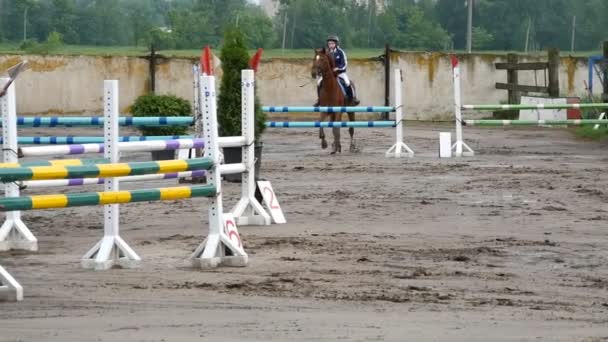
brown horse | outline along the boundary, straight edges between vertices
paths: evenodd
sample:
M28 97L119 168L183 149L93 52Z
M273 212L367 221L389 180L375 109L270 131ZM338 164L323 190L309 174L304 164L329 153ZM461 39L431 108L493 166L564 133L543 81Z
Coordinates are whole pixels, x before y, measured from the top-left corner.
M333 58L326 52L325 48L321 49L315 49L315 55L311 70L311 77L316 78L319 74L324 78L319 91L319 106L347 106L348 104L342 92L336 75L334 72L335 64ZM337 152L341 152L340 131L340 127L333 127L332 131L334 139L331 155ZM324 122L328 117L330 122L341 121L342 113L338 112L330 113L320 112L320 121ZM354 138L354 128L349 127L350 141L350 152L356 152L356 148ZM322 149L326 149L328 145L325 139L325 133L321 126L319 133ZM349 121L355 121L355 112L348 112Z

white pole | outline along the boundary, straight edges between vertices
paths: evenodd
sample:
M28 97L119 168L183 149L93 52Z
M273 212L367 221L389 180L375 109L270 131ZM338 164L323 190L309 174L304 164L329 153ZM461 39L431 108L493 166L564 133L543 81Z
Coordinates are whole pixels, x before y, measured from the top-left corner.
M119 204L104 205L104 236L94 247L85 254L81 260L81 264L83 268L99 270L108 270L115 264L122 266L124 268L133 268L138 266L141 260L139 256L133 251L119 235ZM119 119L118 84L118 80L105 80L104 85L104 157L112 163L119 163ZM104 191L109 192L114 192L119 191L119 183L118 178L106 178L104 184Z
M23 41L25 42L27 39L27 13L29 8L26 7L24 11L23 22Z
M9 301L23 301L23 289L21 285L0 265L0 301L4 300Z
M573 16L572 23L572 28L571 45L571 52L574 52L575 50L575 44L576 26L576 16Z
M402 100L403 92L402 86L403 80L401 69L394 69L394 96L396 136L396 142L385 154L386 157L390 157L399 158L403 156L414 157L414 152L403 142L403 119L404 121L403 109L404 105Z
M220 156L218 140L218 132L216 102L215 80L214 76L200 76L199 86L200 84L201 111L205 128L205 157L211 158L214 162L214 166L207 172L207 183L216 187L216 196L210 199L209 208L209 232L207 237L191 256L192 266L203 268L209 268L221 265L234 266L246 266L249 258L240 245L236 244L225 231L228 228L226 224L223 210L220 163Z
M471 53L472 51L472 31L473 11L473 0L467 0L468 8L467 29L467 53Z
M3 163L18 163L17 126L16 101L15 83L13 82L8 88L4 96L0 97L0 110L2 117L3 149ZM12 249L22 249L32 251L37 251L38 247L37 240L22 220L20 211L12 211L6 213L6 218L3 224L0 228L0 251L4 251ZM14 183L4 183L4 190L5 197L19 197L20 193L18 185ZM0 78L0 89L3 89L6 83L11 81L9 78Z
M525 43L525 47L524 49L525 53L528 53L529 43L529 39L531 27L531 17L528 17L528 23L526 33Z
M460 71L458 59L454 56L452 56L453 79L454 93L454 105L456 132L456 142L452 148L455 149L455 157L469 156L473 156L474 154L473 150L463 141L462 127L461 96ZM467 150L465 153L463 150L465 147Z
M255 175L255 79L253 70L242 70L242 91L241 95L242 115L241 123L242 129L242 135L245 140L242 150L242 163L246 165L247 171L242 174L242 187L241 198L231 212L235 217L237 225L271 225L271 219L269 215L255 197L256 184Z

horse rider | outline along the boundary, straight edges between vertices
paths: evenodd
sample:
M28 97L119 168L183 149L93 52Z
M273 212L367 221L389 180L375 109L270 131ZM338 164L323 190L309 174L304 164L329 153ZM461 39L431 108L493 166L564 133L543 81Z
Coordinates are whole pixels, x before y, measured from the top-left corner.
M351 103L356 106L360 103L356 96L355 90L346 72L348 62L346 54L339 46L340 41L337 35L331 35L326 39L329 55L334 59L335 65L334 72L345 87L347 99ZM317 81L317 90L319 90L322 82L322 77L319 77ZM319 102L318 100L315 106L318 106Z

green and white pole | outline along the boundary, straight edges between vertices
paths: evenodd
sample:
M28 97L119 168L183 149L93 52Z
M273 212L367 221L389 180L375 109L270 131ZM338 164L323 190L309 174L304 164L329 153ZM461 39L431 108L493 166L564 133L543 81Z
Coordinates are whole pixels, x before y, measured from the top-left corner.
M608 120L590 119L574 119L570 120L464 120L465 125L470 126L561 126L572 125L576 126L587 125L591 125L608 124Z
M463 105L461 109L466 110L490 111L497 110L537 110L560 109L596 109L608 108L608 103L576 103L574 104L492 104L470 105Z

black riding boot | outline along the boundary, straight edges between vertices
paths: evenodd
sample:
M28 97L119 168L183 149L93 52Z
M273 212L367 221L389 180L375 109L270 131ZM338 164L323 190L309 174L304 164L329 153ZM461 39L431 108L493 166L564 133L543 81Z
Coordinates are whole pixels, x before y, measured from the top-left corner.
M353 86L350 86L346 88L347 96L349 100L349 102L356 106L357 105L361 102L357 99L355 94L354 93L354 89L351 87Z

